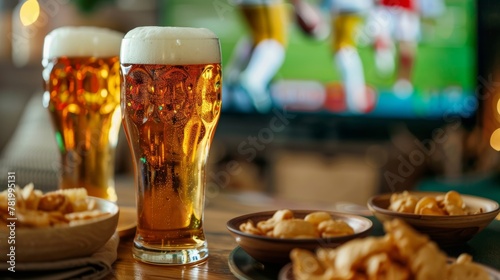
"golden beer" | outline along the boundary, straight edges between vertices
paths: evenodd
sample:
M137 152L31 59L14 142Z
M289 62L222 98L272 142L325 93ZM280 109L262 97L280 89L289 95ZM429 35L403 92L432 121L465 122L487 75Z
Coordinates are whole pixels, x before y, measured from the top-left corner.
M121 60L122 80L122 114L124 128L135 164L136 192L138 221L133 251L134 257L145 262L167 264L185 264L198 262L208 258L208 251L203 228L203 218L205 183L205 168L211 143L220 114L221 104L221 70L219 41L213 33L205 29L162 27L143 27L129 31L122 42Z
M60 176L60 189L82 187L86 189L89 195L103 198L113 201L117 199L114 187L114 164L115 152L120 124L120 66L118 57L120 44L123 34L111 30L89 27L65 27L54 30L45 37L43 64L44 68L43 77L45 82L44 105L49 111L55 131L55 137L61 155Z

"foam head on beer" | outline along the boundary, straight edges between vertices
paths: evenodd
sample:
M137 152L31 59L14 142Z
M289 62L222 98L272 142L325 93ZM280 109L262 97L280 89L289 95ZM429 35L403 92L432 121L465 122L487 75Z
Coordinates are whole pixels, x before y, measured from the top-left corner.
M147 26L145 27L138 27L128 32L123 39L121 47L120 58L122 64L159 64L178 65L199 64L220 63L221 57L218 37L211 31L204 28L170 27Z
M68 26L55 29L46 36L44 41L43 58L44 60L62 56L69 57L107 57L118 56L119 54L121 42L124 34L120 32L105 28L86 26L76 27Z

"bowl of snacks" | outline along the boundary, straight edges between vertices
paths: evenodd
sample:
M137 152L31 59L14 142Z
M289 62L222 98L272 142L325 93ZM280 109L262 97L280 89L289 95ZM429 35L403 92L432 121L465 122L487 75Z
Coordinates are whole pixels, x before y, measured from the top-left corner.
M397 218L403 220L420 232L429 235L429 237L443 247L461 245L468 241L475 235L481 231L497 216L500 211L499 204L492 200L480 197L460 194L455 191L450 191L446 193L440 192L410 192L406 191L401 193L392 193L377 195L370 198L368 202L368 207L379 221L383 222Z
M322 247L334 248L352 239L368 235L373 223L368 219L361 216L334 212L303 210L292 210L284 209L282 210L261 212L249 214L233 218L227 222L227 228L238 244L246 253L259 262L266 263L284 264L290 261L289 254L293 248L300 248L311 250Z
M292 250L290 257L292 261L281 269L278 280L327 279L436 279L442 280L453 279L482 279L486 280L497 279L500 275L496 270L474 262L469 254L462 254L456 259L448 257L445 252L441 251L435 242L430 241L428 236L417 231L400 219L392 219L384 222L385 236L372 236L349 241L336 248L321 248L314 252L297 248Z
M87 196L86 190L82 188L76 189L59 190L45 193L39 190L35 190L33 185L29 184L23 188L8 189L0 194L0 220L2 224L0 232L0 244L12 244L16 261L23 262L44 262L89 256L100 248L111 238L117 227L119 210L117 205L107 200ZM0 260L6 262L9 258L8 254L1 254Z

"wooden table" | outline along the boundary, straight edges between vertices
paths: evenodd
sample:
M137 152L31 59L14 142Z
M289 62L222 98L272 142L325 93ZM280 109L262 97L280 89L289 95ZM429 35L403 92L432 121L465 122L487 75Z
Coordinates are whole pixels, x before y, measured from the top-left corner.
M207 261L200 264L185 266L166 266L145 264L132 258L133 235L121 238L118 250L118 258L113 267L114 271L107 279L153 279L157 278L166 279L237 279L231 272L228 265L228 257L230 253L237 245L226 228L226 222L230 219L236 216L251 212L277 209L269 203L266 207L259 203L254 206L243 203L238 203L234 200L242 197L239 196L232 197L228 195L221 195L209 200L205 209L204 226L209 249L209 257ZM135 206L133 180L132 178L122 178L117 181L118 206L132 207Z
M214 279L237 279L229 269L228 257L237 244L226 229L226 222L236 216L252 212L281 209L285 208L294 209L298 208L332 210L333 205L312 205L300 204L277 200L261 194L248 194L221 194L208 200L205 210L205 222L204 226L209 248L209 257L207 261L200 264L188 266L169 266L149 265L133 259L131 252L132 248L133 236L123 237L120 242L117 261L113 265L114 271L105 279ZM472 240L461 248L456 248L446 251L451 256L456 256L461 252L469 252L477 261L500 270L500 221L494 221L486 230L480 233ZM118 205L129 207L134 207L134 190L132 178L128 178L117 181ZM372 234L377 235L383 235L381 224L373 218L374 226Z

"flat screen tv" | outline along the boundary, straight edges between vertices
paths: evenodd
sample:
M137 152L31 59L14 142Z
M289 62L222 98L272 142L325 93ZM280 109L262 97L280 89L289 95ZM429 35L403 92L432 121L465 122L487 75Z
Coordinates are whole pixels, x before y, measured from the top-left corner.
M209 28L220 37L224 79L222 122L233 120L260 120L281 110L294 115L294 125L306 125L305 130L323 130L334 123L339 132L341 127L348 128L345 136L362 135L393 123L418 124L417 130L427 126L431 128L455 116L465 120L474 119L478 106L476 95L478 65L477 52L477 4L475 0L382 0L378 1L360 0L353 1L277 0L172 0L159 2L159 25L201 27Z

